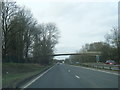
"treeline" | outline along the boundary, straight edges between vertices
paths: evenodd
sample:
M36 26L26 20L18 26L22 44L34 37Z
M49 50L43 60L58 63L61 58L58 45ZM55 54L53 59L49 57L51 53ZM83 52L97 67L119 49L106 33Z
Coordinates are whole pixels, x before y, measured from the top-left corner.
M35 18L33 16L30 10L25 9L25 7L22 7L18 6L16 2L2 2L2 14L1 12L2 20L2 58L3 62L7 62L24 63L35 63L44 64L48 64L53 61L52 60L53 57L48 57L48 55L53 54L54 48L57 43L59 35L59 33L58 29L54 23L45 23L39 24Z
M105 37L105 42L94 42L89 44L85 44L84 47L83 45L79 52L76 53L87 52L101 52L100 58L98 59L102 62L106 62L105 61L110 59L113 60L114 60L118 63L120 63L120 31L116 28L114 28L112 29L110 34L106 34ZM96 57L94 56L85 55L81 55L73 56L72 55L68 58L73 62L78 62L82 63L89 62L96 62Z

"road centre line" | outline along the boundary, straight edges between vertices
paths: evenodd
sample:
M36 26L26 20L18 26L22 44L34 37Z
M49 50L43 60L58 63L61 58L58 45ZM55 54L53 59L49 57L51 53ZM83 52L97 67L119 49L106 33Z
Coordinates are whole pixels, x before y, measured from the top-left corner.
M70 70L67 71L70 72Z
M80 77L76 75L74 76L79 79Z
M26 88L36 81L38 79L41 77L50 70L56 65L53 66L41 74L33 80L26 85L22 87L25 88Z

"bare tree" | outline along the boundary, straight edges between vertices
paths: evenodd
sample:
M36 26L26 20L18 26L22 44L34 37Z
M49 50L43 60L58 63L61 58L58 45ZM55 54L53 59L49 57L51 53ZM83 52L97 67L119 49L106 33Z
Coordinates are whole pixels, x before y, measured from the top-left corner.
M36 32L40 32L38 33L40 34L36 33L35 38L34 53L34 57L35 55L36 59L38 59L40 63L44 64L48 64L50 61L51 59L52 61L52 57L49 57L49 55L52 55L54 50L54 48L58 41L59 35L58 29L55 24L51 23L46 23L48 24L40 24L38 27L38 31Z
M112 46L114 48L116 48L117 52L116 57L117 55L117 62L120 63L120 32L119 28L113 27L112 31L111 29L111 34L107 34L105 38L107 39L105 40L110 42L108 44Z
M2 50L3 52L2 51L3 55L4 58L7 54L7 48L9 47L8 42L9 39L8 34L10 30L10 23L12 19L13 21L15 14L16 16L16 14L18 10L18 8L15 2L11 2L5 1L7 2L2 2L2 10L1 14L2 18Z

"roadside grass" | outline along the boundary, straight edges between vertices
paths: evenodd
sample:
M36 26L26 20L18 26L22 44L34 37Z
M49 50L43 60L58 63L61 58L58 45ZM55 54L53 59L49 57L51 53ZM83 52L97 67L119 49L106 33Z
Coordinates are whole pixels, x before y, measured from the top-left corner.
M104 63L98 62L100 63L93 62L90 62L86 63L74 64L72 65L79 66L80 66L92 68L100 70L110 71L118 73L120 71L118 70L110 69L115 66L113 65L107 65ZM107 67L109 68L104 68Z
M2 66L2 86L3 88L7 88L10 87L15 88L18 83L26 79L27 78L28 78L37 74L43 71L52 66L52 65L43 66L38 64L29 64L23 63L25 64L19 63L3 63Z

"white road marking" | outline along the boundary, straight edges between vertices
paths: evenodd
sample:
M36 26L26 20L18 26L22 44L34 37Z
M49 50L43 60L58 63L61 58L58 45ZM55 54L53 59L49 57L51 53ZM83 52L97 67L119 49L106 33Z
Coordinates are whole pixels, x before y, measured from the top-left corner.
M116 75L120 75L120 74L112 72L111 72L100 70L90 68L79 66L70 65L76 67L81 67L82 68L91 70L96 71L107 73Z
M70 72L70 70L67 71Z
M41 77L51 69L55 66L54 64L54 66L50 68L41 74L36 78L27 84L28 85L23 86L23 88L26 88L33 83L38 79Z
M79 79L80 77L76 75L74 76Z

